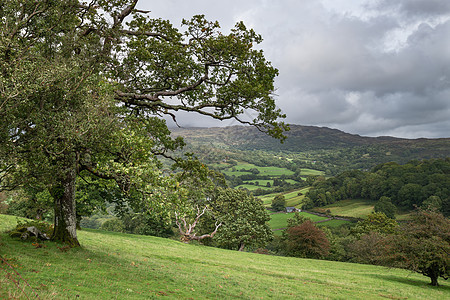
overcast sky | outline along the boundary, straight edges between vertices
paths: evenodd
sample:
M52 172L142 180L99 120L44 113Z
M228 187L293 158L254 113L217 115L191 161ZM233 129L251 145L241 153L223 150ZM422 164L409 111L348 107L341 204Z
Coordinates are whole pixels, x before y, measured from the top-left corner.
M281 72L276 81L277 104L287 115L286 122L293 124L324 126L335 128L351 133L369 136L385 135L409 138L429 137L450 137L450 0L221 0L142 0L139 7L153 11L149 15L171 20L174 25L179 26L182 18L188 18L196 14L204 14L208 20L218 20L223 28L230 29L237 21L241 21L262 35L264 40L261 45L266 57ZM206 127L219 125L211 121L191 114L181 116L178 121L182 127L197 126ZM227 121L219 126L234 125L237 122Z

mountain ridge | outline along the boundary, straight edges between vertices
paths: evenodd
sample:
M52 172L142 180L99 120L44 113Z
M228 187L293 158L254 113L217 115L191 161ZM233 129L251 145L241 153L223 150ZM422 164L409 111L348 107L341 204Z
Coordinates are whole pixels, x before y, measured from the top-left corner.
M201 144L214 143L243 150L260 150L269 148L283 150L309 150L330 149L338 147L373 146L405 147L410 146L425 148L433 147L436 153L440 153L446 156L450 156L450 138L420 138L414 139L400 138L389 136L369 137L356 134L347 133L338 129L325 127L298 125L290 125L291 130L285 133L287 137L286 141L282 144L277 140L272 138L257 130L255 127L236 125L225 127L205 127L177 128L172 131L174 136L182 136L188 143Z

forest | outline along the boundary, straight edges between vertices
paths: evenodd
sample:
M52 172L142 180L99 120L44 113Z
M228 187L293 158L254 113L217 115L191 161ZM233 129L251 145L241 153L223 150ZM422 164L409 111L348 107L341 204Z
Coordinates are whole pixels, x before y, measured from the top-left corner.
M391 207L402 210L411 210L415 207L425 207L432 206L446 216L450 216L450 158L440 159L413 161L403 165L396 163L389 163L381 164L366 172L358 170L351 170L330 178L316 181L307 194L309 201L305 206L310 208L323 206L347 199L367 199L375 202L380 207Z

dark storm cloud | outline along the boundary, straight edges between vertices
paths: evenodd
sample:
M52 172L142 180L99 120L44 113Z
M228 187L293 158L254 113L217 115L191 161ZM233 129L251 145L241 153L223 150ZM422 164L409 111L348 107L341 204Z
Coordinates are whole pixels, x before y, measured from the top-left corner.
M394 9L403 14L409 17L416 17L414 16L426 17L430 16L435 17L441 15L446 16L450 11L450 1L440 0L398 0L394 1L390 0L382 0L373 5L374 8L382 10L389 9Z
M391 135L403 137L450 137L450 0L424 0L377 0L356 1L338 0L270 1L266 0L228 1L209 1L203 0L173 1L152 1L146 4L155 16L171 19L176 26L182 18L189 18L192 14L203 13L210 19L217 19L227 30L237 21L243 20L247 25L263 35L264 41L261 46L266 56L281 71L276 83L278 104L287 115L287 122L298 124L326 126L364 135ZM180 119L181 126L212 126L216 123L184 115Z

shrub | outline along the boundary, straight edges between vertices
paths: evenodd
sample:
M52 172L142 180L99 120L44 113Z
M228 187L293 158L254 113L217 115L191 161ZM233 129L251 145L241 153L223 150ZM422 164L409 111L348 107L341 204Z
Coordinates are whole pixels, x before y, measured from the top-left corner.
M380 213L373 213L369 214L365 220L358 222L356 226L352 229L352 233L358 236L372 232L376 232L382 234L392 234L397 232L399 227L397 222L393 219L389 218L383 213L379 212Z
M283 211L285 208L286 203L285 198L285 196L280 194L280 195L275 196L273 200L272 201L271 208L275 211Z
M101 229L103 230L115 232L125 232L125 227L123 221L119 219L111 219L106 221L101 225Z
M395 219L395 214L397 209L395 205L393 204L392 203L390 198L385 196L382 196L377 202L374 207L375 212L378 212L383 213L388 217L392 219Z
M393 246L391 242L392 241L391 237L382 234L378 232L372 232L362 235L359 240L355 241L349 245L349 256L351 257L351 261L359 263L379 265L382 264L385 259L385 256L392 251Z
M92 216L90 217L82 217L81 221L80 222L80 227L83 228L99 229L101 226L102 225L101 222L99 222L98 218Z
M41 233L47 235L45 236L50 237L52 235L53 231L53 224L48 223L48 222L36 220L25 221L17 220L17 225L14 229L9 232L10 237L16 237L21 238L25 240L31 240L35 241L39 239L38 237L30 235L31 234L26 234L28 226L29 227L36 227Z
M308 220L297 226L291 227L286 230L286 249L287 255L291 256L307 258L321 258L329 255L330 245L325 233L319 228L314 225L314 223Z
M156 215L158 214L140 213L129 213L122 217L125 232L130 233L144 235L148 235L162 237L169 237L174 235L172 227L173 227L169 219L164 216Z

